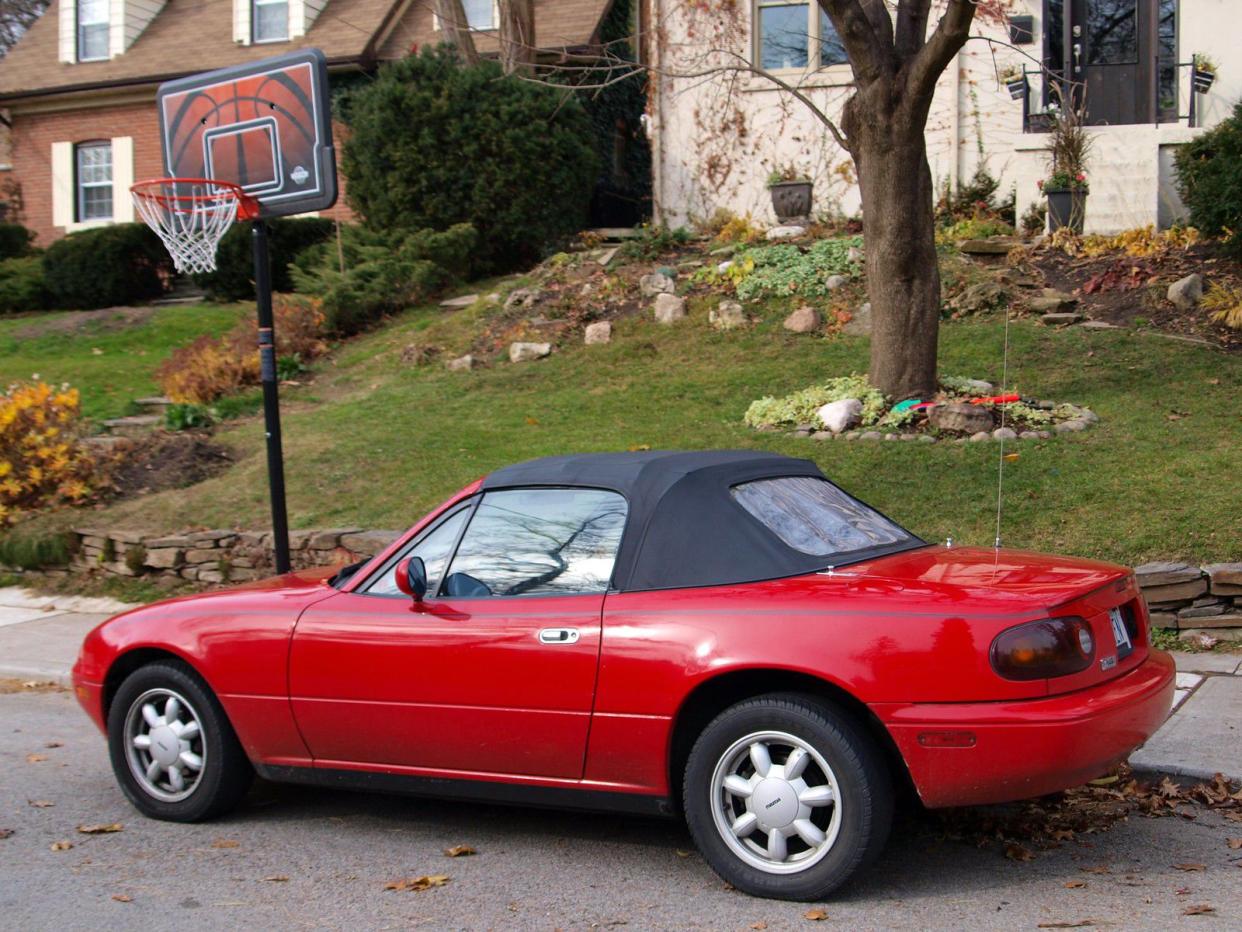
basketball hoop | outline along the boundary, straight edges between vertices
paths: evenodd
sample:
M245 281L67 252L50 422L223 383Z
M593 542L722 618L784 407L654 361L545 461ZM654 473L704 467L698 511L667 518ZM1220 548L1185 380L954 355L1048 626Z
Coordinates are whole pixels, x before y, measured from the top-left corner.
M245 193L241 186L230 182L199 178L162 178L135 183L130 189L137 212L159 237L171 255L178 272L210 273L216 269L216 251L220 240L236 219L252 219L258 215L258 202Z

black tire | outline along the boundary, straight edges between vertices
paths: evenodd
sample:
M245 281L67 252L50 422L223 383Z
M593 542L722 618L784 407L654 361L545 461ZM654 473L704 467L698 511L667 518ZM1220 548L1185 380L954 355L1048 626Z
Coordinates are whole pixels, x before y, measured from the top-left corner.
M692 837L707 863L733 887L756 896L799 901L822 900L877 857L886 842L892 821L894 790L884 758L864 730L839 708L816 697L802 694L770 694L741 702L724 711L706 727L694 745L687 762L683 790L684 813ZM725 754L734 759L741 739L761 732L780 732L799 738L823 758L834 775L839 792L836 837L817 860L795 873L773 873L752 865L726 841L712 814L717 801L712 776Z
M234 808L246 794L253 780L254 770L222 708L211 690L198 674L186 665L176 661L159 661L142 666L123 681L111 703L108 718L108 744L113 771L125 795L138 810L148 817L175 822L195 822L214 818ZM126 734L130 713L141 715L142 697L163 690L171 690L189 703L198 722L200 739L193 745L201 754L202 765L189 792L184 798L169 800L160 798L133 772Z

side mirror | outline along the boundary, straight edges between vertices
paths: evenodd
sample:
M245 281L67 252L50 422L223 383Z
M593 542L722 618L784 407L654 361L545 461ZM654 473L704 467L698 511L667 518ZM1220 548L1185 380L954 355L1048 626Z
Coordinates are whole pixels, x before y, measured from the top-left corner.
M409 596L416 602L421 602L425 596L428 589L427 575L424 562L420 557L414 556L399 562L395 570L395 581L400 591Z

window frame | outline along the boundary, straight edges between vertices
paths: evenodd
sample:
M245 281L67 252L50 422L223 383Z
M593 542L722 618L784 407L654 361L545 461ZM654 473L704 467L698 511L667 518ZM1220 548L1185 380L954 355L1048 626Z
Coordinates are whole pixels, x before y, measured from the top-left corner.
M291 36L290 19L290 0L247 0L250 4L251 32L251 40L253 44L266 44L290 41ZM285 9L284 26L284 35L275 37L259 37L259 20L258 12L260 7L273 7L282 5Z
M375 598L407 600L407 596L400 594L373 593L368 590L380 582L398 563L407 558L411 551L422 544L426 539L459 514L466 512L466 520L453 541L445 567L445 576L449 566L482 498L481 492L448 507L416 535L349 591L354 594ZM436 596L439 591L443 580L437 582Z
M471 33L490 33L499 31L499 5L498 0L491 0L491 25L486 27L476 27L469 24L469 14L466 10L463 1L463 11L466 15L467 21L467 31ZM433 31L440 32L443 28L439 15L433 11L432 16Z
M751 21L752 25L752 60L755 66L776 74L811 74L836 68L850 69L849 61L822 63L822 39L821 24L826 15L815 0L753 0ZM763 35L761 28L761 9L771 7L806 5L807 9L807 63L804 67L764 68L762 60Z
M115 168L113 157L113 147L110 140L93 140L74 144L73 150L74 222L78 224L110 223L114 220L116 208L114 190ZM108 181L83 181L82 155L88 150L106 150L108 154ZM107 216L88 217L85 210L86 204L85 194L87 188L94 189L107 188L109 195L109 210Z
M434 593L428 592L428 598L456 601L494 601L502 599L562 598L603 597L614 590L614 579L617 562L624 544L632 509L628 497L618 490L599 486L559 485L533 485L505 487L481 490L476 496L467 520L456 540L446 566L446 570ZM599 492L615 496L625 504L625 516L613 561L612 569L604 589L598 592L526 593L515 595L461 596L447 596L443 591L465 536L469 531L479 508L487 494L505 492L536 492L540 491Z
M110 25L109 4L100 0L95 0L103 10L103 18L92 22L85 21L83 17L83 10L91 0L74 0L75 30L75 57L78 62L108 61L110 57ZM104 37L103 48L103 53L99 55L88 56L84 54L86 46L85 38L87 29L93 29L101 31Z

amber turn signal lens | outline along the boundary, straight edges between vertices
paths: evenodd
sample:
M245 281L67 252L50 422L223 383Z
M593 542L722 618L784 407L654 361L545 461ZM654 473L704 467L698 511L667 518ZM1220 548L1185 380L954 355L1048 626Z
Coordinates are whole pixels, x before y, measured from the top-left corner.
M1094 655L1094 641L1088 623L1080 617L1072 616L1042 620L1019 625L1002 632L993 642L990 652L992 666L1001 677L1014 680L1034 680L1074 674L1089 668Z

